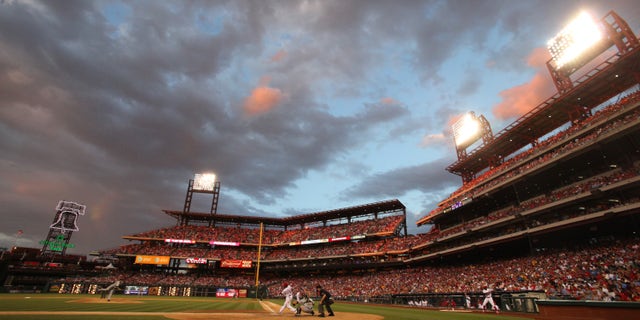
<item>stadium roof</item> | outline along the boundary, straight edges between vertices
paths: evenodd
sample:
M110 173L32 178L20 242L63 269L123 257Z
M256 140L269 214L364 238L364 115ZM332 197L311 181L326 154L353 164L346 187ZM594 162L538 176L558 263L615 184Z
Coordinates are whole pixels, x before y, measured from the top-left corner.
M493 140L478 147L467 154L468 155L447 167L447 171L461 176L467 173L477 174L491 165L493 156L505 158L536 140L570 121L577 108L585 107L591 110L614 96L638 83L637 75L640 70L640 46L622 56L618 53L612 56L575 81L574 88L563 94L557 94L548 99L495 135Z
M276 218L260 216L251 216L203 213L187 212L172 210L162 210L167 214L177 219L186 219L190 221L208 221L230 223L253 224L257 225L261 223L273 226L287 226L315 222L370 215L381 213L394 212L401 212L405 214L406 207L399 200L395 199L362 205L307 214L281 218Z

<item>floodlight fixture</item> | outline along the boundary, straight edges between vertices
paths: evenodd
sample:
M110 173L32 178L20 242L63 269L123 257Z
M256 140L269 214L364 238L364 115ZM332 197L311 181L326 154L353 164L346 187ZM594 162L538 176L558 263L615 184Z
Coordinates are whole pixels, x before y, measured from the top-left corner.
M630 52L640 46L640 42L627 23L616 13L612 11L600 20L594 20L587 12L582 12L557 35L547 43L551 58L546 64L555 85L559 93L565 93L572 89L577 82L571 77L574 73L605 52L614 44L617 49L616 56L620 57ZM598 72L598 68L591 71Z
M200 193L209 194L213 195L212 200L210 213L214 215L217 211L217 208L221 182L217 180L216 174L212 173L201 173L199 174L195 174L194 179L190 179L187 189L187 194L186 194L183 212L190 212L191 204L194 193ZM185 225L188 221L186 218L181 220L181 225Z
M600 25L586 12L582 12L553 38L548 41L547 45L556 69L560 69L570 64L579 58L588 50L593 47L598 43L603 40L604 36Z
M479 139L482 133L482 126L479 120L473 112L468 112L462 116L459 120L454 123L452 127L454 138L455 144L457 148L463 149L467 147L472 144Z
M204 173L202 174L195 174L194 180L193 187L194 190L203 191L213 191L215 186L216 179L216 175L212 173Z

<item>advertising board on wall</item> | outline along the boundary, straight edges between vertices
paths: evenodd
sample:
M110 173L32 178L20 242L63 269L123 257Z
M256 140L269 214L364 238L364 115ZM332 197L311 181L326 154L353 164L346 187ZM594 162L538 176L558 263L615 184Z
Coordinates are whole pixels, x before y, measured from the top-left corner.
M218 288L216 291L216 297L233 298L246 298L247 296L247 290L245 289L238 289L222 288Z
M251 268L252 266L252 261L250 260L221 260L220 265L220 267L225 268Z
M135 260L135 264L145 264L164 265L168 265L170 261L170 256L159 256L141 255L137 255Z

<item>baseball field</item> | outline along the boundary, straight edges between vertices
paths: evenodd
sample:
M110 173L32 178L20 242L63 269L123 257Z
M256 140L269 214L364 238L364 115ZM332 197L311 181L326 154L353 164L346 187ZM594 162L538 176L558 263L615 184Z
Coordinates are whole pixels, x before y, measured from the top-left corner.
M75 319L94 319L103 320L123 319L127 320L142 319L146 320L165 319L185 320L190 319L250 319L254 320L275 319L312 319L317 318L307 314L297 317L288 310L281 315L277 313L284 301L278 300L261 301L246 298L234 299L191 297L115 296L110 302L93 295L26 294L0 294L0 319L6 320L15 319L43 319L52 320ZM382 320L415 319L452 320L456 319L467 320L497 319L512 320L531 320L533 317L500 314L457 311L444 311L402 307L395 307L366 304L357 304L336 302L333 306L336 316L330 319L351 320Z

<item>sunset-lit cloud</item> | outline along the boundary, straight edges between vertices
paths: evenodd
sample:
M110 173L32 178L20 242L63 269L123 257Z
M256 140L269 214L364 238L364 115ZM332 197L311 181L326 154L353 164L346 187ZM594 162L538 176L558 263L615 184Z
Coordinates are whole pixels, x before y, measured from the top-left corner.
M384 97L379 101L384 105L395 105L399 104L399 102L392 98L388 97Z
M286 58L287 54L287 53L285 50L281 49L272 56L271 59L272 62L279 62Z
M536 70L536 73L529 82L509 88L500 92L501 102L494 106L492 111L495 117L502 120L517 118L523 115L534 108L552 95L555 89L553 83L546 67L546 62L551 58L546 48L536 48L527 59L527 64Z
M250 95L245 100L243 106L243 110L246 115L256 115L265 113L276 107L281 101L283 97L283 92L279 89L273 88L268 86L269 79L264 78L259 86L253 89Z

